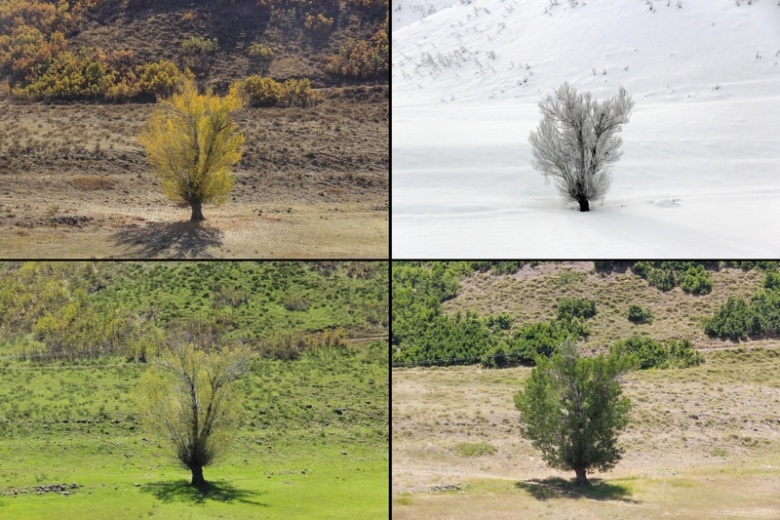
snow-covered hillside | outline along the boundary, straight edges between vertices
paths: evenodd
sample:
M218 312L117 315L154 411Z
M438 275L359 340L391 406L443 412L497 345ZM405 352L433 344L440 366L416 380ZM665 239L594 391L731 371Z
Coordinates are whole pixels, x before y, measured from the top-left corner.
M393 3L393 128L393 257L695 257L778 256L780 248L780 182L780 2L776 0L486 0L403 0ZM538 101L565 81L600 98L613 96L623 84L636 102L631 121L624 129L624 158L613 167L613 186L603 203L584 215L558 198L557 192L532 167L528 134L539 123Z

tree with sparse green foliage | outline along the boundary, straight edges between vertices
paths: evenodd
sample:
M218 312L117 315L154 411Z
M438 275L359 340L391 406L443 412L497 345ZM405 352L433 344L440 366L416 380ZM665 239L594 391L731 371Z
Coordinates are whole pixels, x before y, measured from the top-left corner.
M225 448L232 435L240 407L238 393L234 392L234 383L248 371L250 356L248 349L241 347L220 346L208 332L191 327L171 339L160 351L143 377L136 391L136 398L143 421L147 429L167 439L174 446L178 460L192 472L191 486L203 489L207 484L203 475L203 468L211 463Z
M542 458L553 468L576 471L576 486L590 485L586 474L594 469L606 471L614 467L623 455L623 449L617 445L618 435L628 424L631 401L622 395L622 377L635 368L635 359L630 356L609 356L581 357L573 340L567 339L559 347L556 354L549 358L540 357L523 390L514 397L523 423L522 435L531 441L534 447L542 452Z
M169 199L189 204L192 210L191 221L204 221L202 210L203 203L222 204L227 201L234 184L234 176L231 169L241 158L244 139L232 115L244 106L244 97L237 85L224 97L208 93L200 94L193 80L187 78L182 82L178 92L169 98L161 100L160 106L153 114L146 130L138 137L146 151L149 162Z

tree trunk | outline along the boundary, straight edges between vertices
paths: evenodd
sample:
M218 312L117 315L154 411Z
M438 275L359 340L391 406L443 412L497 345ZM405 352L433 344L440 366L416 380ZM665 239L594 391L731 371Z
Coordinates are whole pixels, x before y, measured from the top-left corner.
M190 203L192 210L191 218L191 222L197 222L205 220L202 211L202 205L200 201L196 202L192 202Z
M575 486L589 486L590 484L587 478L585 468L575 468L576 477Z
M192 477L191 486L199 488L203 488L206 486L206 482L203 476L203 467L198 465L191 468L192 473Z
M589 202L587 198L583 196L579 196L577 200L579 204L580 208L579 209L581 212L585 212L589 211Z

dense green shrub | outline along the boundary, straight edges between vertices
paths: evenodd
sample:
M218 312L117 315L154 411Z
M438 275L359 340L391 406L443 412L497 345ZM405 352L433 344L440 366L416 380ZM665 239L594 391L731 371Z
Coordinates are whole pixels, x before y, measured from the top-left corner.
M760 323L754 309L743 300L729 297L725 305L720 308L716 314L705 323L705 332L709 335L735 340L740 339L747 339L750 335L760 333Z
M780 289L780 274L776 271L770 271L766 273L765 278L763 283L763 287L767 289L772 290Z
M594 300L562 297L558 300L557 307L557 313L558 319L582 318L585 319L590 318L596 315L596 304Z
M485 319L485 323L487 327L491 329L496 331L503 330L510 330L513 320L509 314L505 313L502 313L496 316L490 316Z
M643 309L640 305L632 304L629 308L627 319L633 323L640 324L647 324L652 323L653 317L651 311L648 309Z
M703 356L692 348L689 340L676 341L672 340L662 344L650 338L638 336L633 336L625 340L619 341L610 349L610 353L621 356L626 355L635 356L638 361L640 369L659 368L684 368L697 365L703 362Z
M697 262L687 261L640 261L634 263L631 268L634 274L647 280L650 285L664 292L671 290L679 283L685 292L696 294L706 294L711 291L712 279L706 269L716 269L720 266L718 261L701 261Z
M527 262L521 261L500 261L481 260L470 262L470 268L478 272L489 272L494 275L510 275L516 273Z
M680 275L679 284L683 291L690 294L702 295L711 293L712 287L712 278L702 265L697 265L688 268L687 270Z
M539 356L550 357L561 343L568 338L579 339L587 336L589 332L583 321L577 318L566 319L568 320L533 323L525 326L515 332L511 338L503 338L489 350L485 351L481 361L482 365L487 368L500 368L524 365L533 366Z
M676 283L675 274L673 270L652 267L648 269L646 279L650 285L664 292L670 291L674 288Z
M757 291L748 302L741 299L729 298L716 314L705 322L705 331L708 335L735 340L746 339L754 335L763 335L772 336L780 334L780 274L771 267L766 272L762 288Z
M754 323L755 333L763 335L775 335L780 334L780 291L776 290L771 290L761 289L751 298L750 305L754 315L754 319L758 324Z
M777 271L778 267L778 261L731 261L727 263L729 266L739 268L745 271L748 271L753 269L757 269L765 271Z

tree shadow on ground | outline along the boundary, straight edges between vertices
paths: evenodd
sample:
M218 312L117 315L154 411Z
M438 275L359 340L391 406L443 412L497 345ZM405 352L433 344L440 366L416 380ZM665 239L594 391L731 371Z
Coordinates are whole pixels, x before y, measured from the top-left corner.
M204 226L201 222L186 222L169 223L159 222L150 222L143 226L125 228L117 232L113 237L117 244L131 248L139 257L148 258L159 256L167 258L186 258L190 257L207 258L211 256L205 252L210 247L221 247L224 234L222 231Z
M596 500L613 500L632 503L639 503L630 497L631 493L628 486L605 482L601 479L590 479L591 486L575 486L574 481L556 477L545 479L532 479L516 482L515 487L526 491L538 500L543 501L555 498L572 498L577 499L584 498Z
M263 507L269 507L269 505L252 499L264 493L256 491L240 489L226 481L208 482L204 488L193 487L187 480L173 480L148 483L140 487L141 491L147 493L164 502L181 502L199 504L203 504L206 500L210 500L228 503L236 502Z

